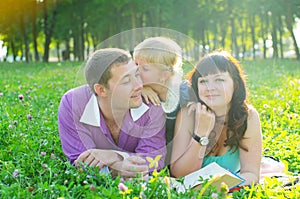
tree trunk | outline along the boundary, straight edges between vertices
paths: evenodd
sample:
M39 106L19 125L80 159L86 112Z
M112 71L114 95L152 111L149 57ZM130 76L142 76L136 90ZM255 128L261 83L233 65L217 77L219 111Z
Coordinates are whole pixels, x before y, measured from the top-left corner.
M221 28L221 45L224 50L225 48L225 44L226 46L225 39L226 39L227 27L222 25L220 26Z
M21 11L22 13L20 15L20 19L21 31L25 47L23 48L25 48L23 54L25 51L25 59L28 64L29 60L29 44L28 37L26 31L25 22L24 13L22 9ZM22 55L21 59L21 61L23 57Z
M36 10L37 4L37 2L35 1L33 1L33 12L32 25L33 41L34 51L34 55L35 61L39 61L39 56L37 44L37 35L36 20L37 16L36 14L37 8Z
M232 16L230 19L231 27L231 31L232 35L231 33L232 44L232 48L236 58L239 59L239 48L237 42L236 31L235 26L234 19Z
M243 59L245 58L246 50L247 50L246 47L246 43L245 39L247 36L247 31L246 31L248 28L248 26L246 22L246 26L245 28L241 19L241 27L243 31L242 32L242 51Z
M90 53L90 49L91 45L90 43L88 31L86 31L85 36L85 40L87 44L87 48L86 51L87 57L88 57Z
M205 42L204 45L205 50L207 45L210 52L211 51L210 42L209 32L204 30L206 35L205 39L207 40Z
M288 30L289 31L293 41L295 51L297 60L300 60L300 54L296 39L293 31L293 27L294 17L292 16L291 7L290 1L286 1L287 5L287 14L285 18L286 25Z
M65 41L65 45L66 49L62 52L62 60L65 61L70 60L70 48L69 41L67 38Z
M98 41L97 37L93 34L94 35L91 35L93 46L94 49L96 49Z
M245 31L242 30L246 30L244 27L243 21L245 20L239 20L240 23L239 24L242 31L241 34L241 47L242 53L241 51L242 55L242 59L244 59L245 50L246 46L245 41Z
M73 35L73 50L74 60L79 60L77 59L78 57L78 35L79 34L75 33Z
M299 48L298 47L296 38L294 34L292 26L291 26L287 28L289 31L291 35L293 42L296 55L297 60L300 60L300 55Z
M84 60L84 23L82 18L81 22L82 21L80 24L80 30L79 45L79 60L82 61Z
M278 49L277 45L278 47L277 32L277 27L275 19L273 19L272 24L272 37L273 47L272 45L273 49L273 58L277 59L278 57Z
M252 48L253 59L255 60L256 59L256 55L255 42L256 42L255 39L255 18L254 13L252 16L251 14L249 21L251 32Z
M265 35L267 35L267 34L266 30L267 32L268 22L268 16L266 14L262 14L260 15L261 21L261 37L263 40L263 56L265 60L266 58L266 54L267 50L266 45L266 41L267 39Z
M201 34L200 32L201 38L202 48L201 57L206 54L205 45L206 47L205 37L205 33L204 29L201 29Z
M135 4L133 3L130 4L131 12L131 21L132 29L136 28L136 13Z
M214 34L213 45L213 50L219 49L218 48L218 40L219 34L217 25L215 24L214 28L215 30L213 34Z
M15 38L11 39L11 47L13 55L13 61L16 61L17 54L15 44L14 39Z
M55 23L56 19L58 3L59 0L56 0L55 2L55 6L53 10L51 22L49 27L48 22L48 13L47 4L48 0L43 0L43 4L44 22L44 30L45 38L44 51L43 60L44 62L48 62L49 60L49 49L51 41L51 39Z
M280 54L280 58L283 59L284 57L283 51L284 52L283 48L282 35L283 35L282 22L281 16L278 16L279 28L278 27L279 33L279 40Z
M57 54L58 62L61 62L60 51L60 43L58 40L56 43L56 48Z

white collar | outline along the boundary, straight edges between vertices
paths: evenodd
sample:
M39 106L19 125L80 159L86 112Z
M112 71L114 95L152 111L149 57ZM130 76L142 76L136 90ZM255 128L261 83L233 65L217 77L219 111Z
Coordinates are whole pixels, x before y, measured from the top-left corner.
M93 126L100 127L100 113L97 98L95 95L92 95L85 107L84 111L80 119L80 122L88 124ZM134 121L138 120L149 108L145 103L141 103L143 104L139 107L130 109L130 113L133 120Z
M176 110L177 107L179 103L179 91L175 92L174 91L170 89L169 88L166 95L166 99L165 102L161 102L162 107L165 113L170 113ZM173 88L175 89L174 90L179 90L177 89Z
M166 98L165 102L161 102L162 107L165 113L171 113L176 110L180 100L180 85L182 81L181 79L181 75L177 73L176 72L166 84L168 90L166 94Z

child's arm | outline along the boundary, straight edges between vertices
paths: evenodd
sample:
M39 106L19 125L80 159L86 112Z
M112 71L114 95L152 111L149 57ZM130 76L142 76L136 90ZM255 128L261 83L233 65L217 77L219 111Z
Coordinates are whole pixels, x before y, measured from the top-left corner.
M160 100L157 93L153 91L154 90L149 87L145 86L144 86L142 90L142 95L145 100L145 101L148 105L150 101L153 105L160 105Z

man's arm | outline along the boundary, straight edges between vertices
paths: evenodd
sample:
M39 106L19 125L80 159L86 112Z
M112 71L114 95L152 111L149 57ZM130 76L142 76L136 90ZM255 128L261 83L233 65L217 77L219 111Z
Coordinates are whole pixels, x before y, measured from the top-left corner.
M164 166L164 161L166 154L166 144L165 127L166 117L163 111L161 106L156 106L150 105L148 112L148 117L147 121L143 125L143 134L137 147L135 151L137 154L146 160L150 171L162 169L165 165Z
M58 125L59 133L63 151L68 158L71 163L73 164L76 159L77 159L79 155L88 149L87 146L82 143L82 140L79 135L75 124L75 117L74 113L72 109L72 93L69 92L63 96L61 101L60 104L58 112ZM94 144L95 145L91 139L88 141L91 143L90 146L92 149Z

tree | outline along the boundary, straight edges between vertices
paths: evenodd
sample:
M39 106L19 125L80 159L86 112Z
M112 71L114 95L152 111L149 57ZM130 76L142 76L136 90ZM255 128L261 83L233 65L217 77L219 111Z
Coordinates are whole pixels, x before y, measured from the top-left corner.
M298 45L293 31L296 17L300 17L299 0L276 0L276 3L268 0L246 0L242 1L234 0L188 0L184 1L178 0L155 0L151 1L131 0L116 0L112 1L102 0L91 0L87 1L73 0L6 0L0 2L0 30L1 38L8 47L9 53L15 57L24 55L26 61L30 61L32 52L35 61L40 60L39 49L43 54L42 58L44 62L48 62L51 42L56 45L58 60L63 49L63 60L68 60L73 52L75 60L84 60L92 47L96 48L98 44L120 32L135 28L150 27L170 28L185 34L197 41L181 43L184 53L192 54L197 59L205 53L221 47L232 52L237 57L251 50L255 59L257 46L261 41L265 59L267 55L267 40L272 36L274 56L283 58L283 52L287 50L284 42L289 34L298 60L300 58ZM121 38L114 44L105 43L103 46L107 47L111 46L118 47L118 44L125 48L131 48L141 39L150 34L139 31L132 31L132 35L127 35ZM39 42L44 44L44 50L39 48ZM158 31L152 35L161 35Z
M52 10L48 8L52 5L48 4L48 0L43 0L42 5L43 12L44 18L43 22L45 38L44 49L43 61L46 62L50 61L49 60L49 48L53 31L55 25L59 0L54 0L53 5L54 6L52 11L51 13L51 17L50 19L49 10Z
M23 52L25 51L25 58L26 62L29 62L29 41L28 37L27 28L26 29L29 19L28 21L28 17L30 16L26 15L25 16L24 3L29 3L25 1L21 1L18 5L19 7L19 11L20 27L22 35L25 48Z
M32 32L33 38L32 38L34 50L34 55L35 61L39 61L40 60L39 56L37 40L37 33L38 35L37 28L37 1L32 1Z
M300 60L300 56L299 49L297 43L296 38L293 31L293 26L295 23L295 15L299 17L300 17L300 13L299 8L300 4L299 1L295 0L284 0L285 18L286 28L287 26L288 31L289 31L293 41L294 47L296 54L298 60Z

